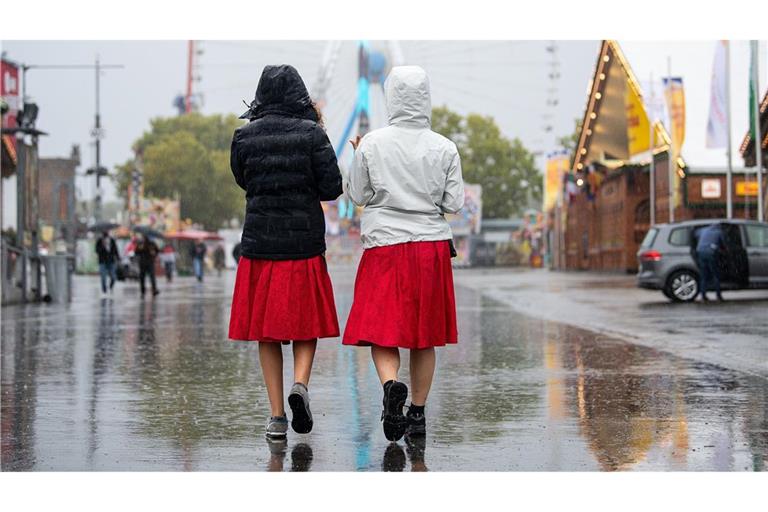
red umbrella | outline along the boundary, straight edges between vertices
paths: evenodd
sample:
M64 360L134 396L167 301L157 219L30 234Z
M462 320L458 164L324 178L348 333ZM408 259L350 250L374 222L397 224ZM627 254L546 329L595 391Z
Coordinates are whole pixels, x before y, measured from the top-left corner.
M191 229L180 231L173 234L166 235L166 239L185 240L197 240L201 239L206 240L223 240L223 238L219 235L217 233Z

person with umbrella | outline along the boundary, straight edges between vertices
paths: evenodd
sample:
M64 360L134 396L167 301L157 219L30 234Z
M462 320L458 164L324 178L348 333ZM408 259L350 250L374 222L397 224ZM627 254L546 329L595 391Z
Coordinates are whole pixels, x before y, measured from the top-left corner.
M119 254L115 240L110 236L108 231L104 230L95 245L95 251L98 256L102 293L106 294L108 290L111 292L117 279L116 272L116 265L119 260ZM107 286L107 279L109 276L109 289Z
M159 252L158 246L146 234L138 233L135 254L137 256L139 265L139 273L140 289L142 297L145 295L145 279L148 274L151 283L153 296L157 296L160 292L157 288L155 270L155 259Z

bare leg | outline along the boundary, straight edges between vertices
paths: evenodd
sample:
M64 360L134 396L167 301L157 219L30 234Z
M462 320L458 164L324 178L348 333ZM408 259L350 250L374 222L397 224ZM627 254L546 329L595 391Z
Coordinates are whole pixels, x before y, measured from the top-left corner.
M433 347L426 349L414 349L410 351L410 368L412 392L412 403L417 406L424 406L430 389L434 374L435 368L435 351Z
M282 347L279 342L259 342L259 358L268 394L272 416L282 416L285 414L283 390L283 364Z
M400 366L400 356L398 348L382 347L376 345L372 345L371 350L372 357L381 383L383 384L390 380L396 380Z
M312 367L317 343L317 339L311 340L301 340L293 342L294 368L294 381L301 383L308 387Z

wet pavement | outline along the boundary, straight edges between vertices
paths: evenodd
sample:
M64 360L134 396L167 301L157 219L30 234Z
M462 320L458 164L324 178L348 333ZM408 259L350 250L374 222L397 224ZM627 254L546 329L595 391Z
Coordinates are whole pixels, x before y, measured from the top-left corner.
M672 303L658 291L638 289L634 275L605 273L532 271L510 268L468 269L456 274L457 284L476 290L511 307L516 311L536 318L564 323L687 358L768 378L768 290L724 291L725 302Z
M70 305L28 305L3 308L1 385L2 469L6 471L76 470L419 471L522 470L764 470L768 461L768 379L761 375L671 353L560 322L521 314L484 288L467 285L482 278L457 269L460 344L438 350L438 370L427 408L429 436L422 445L387 443L380 429L380 387L367 349L342 347L337 339L320 341L310 388L316 428L309 436L290 433L286 443L266 443L262 433L268 410L255 344L226 340L233 272L208 277L202 285L185 277L163 287L157 299L140 300L136 284L118 283L113 298L99 299L97 278L76 277L76 302ZM341 322L350 308L354 268L334 266L332 274ZM290 351L286 349L286 369L291 367Z

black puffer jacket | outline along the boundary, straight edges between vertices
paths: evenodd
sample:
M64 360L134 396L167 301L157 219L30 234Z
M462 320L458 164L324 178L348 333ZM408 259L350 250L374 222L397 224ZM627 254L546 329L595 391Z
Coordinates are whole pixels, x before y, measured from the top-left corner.
M250 258L279 260L309 258L325 252L325 223L320 201L335 200L342 192L342 183L335 153L325 132L319 124L307 90L299 74L291 65L266 66L258 85L254 102L243 116L252 121L235 131L231 148L231 168L238 185L246 191L246 216L242 238L241 255Z

